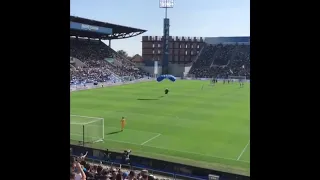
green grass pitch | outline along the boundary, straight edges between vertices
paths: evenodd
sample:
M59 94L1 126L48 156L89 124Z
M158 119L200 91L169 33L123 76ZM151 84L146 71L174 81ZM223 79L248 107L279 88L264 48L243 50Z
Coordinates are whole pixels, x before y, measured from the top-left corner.
M225 84L219 83L214 86L209 85L209 81L176 80L176 82L164 81L160 83L156 82L149 82L72 92L71 97L71 114L76 115L98 117L104 118L105 132L105 138L104 142L94 143L93 147L113 150L121 152L126 149L131 149L133 154L192 165L207 168L246 175L250 175L250 84L246 83L244 88L239 88L239 83L229 84ZM126 126L124 131L116 133L120 128L120 120L123 115L126 119ZM170 91L168 95L164 95L164 88L169 88Z

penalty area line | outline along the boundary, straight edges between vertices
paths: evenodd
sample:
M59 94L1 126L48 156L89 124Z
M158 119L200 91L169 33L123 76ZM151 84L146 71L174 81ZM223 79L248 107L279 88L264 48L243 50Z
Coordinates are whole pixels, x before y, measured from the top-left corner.
M238 155L237 161L239 161L239 160L247 148L250 143L250 140L249 140L245 147L243 149L239 156Z
M143 145L158 137L161 135L160 132L159 134L155 136L140 144L141 145Z
M163 150L171 151L175 152L184 153L192 155L197 155L202 156L215 158L224 160L237 161L246 163L250 163L249 161L239 160L228 158L221 157L198 153L188 151L184 151L172 149L168 149L168 148L154 146L148 145L143 145L136 143L126 141L122 141L108 138L105 138L103 143L105 143L105 141L109 141L114 142L128 144L139 146L141 146L153 148ZM148 153L155 154L159 154L159 153L152 152L148 151ZM160 152L161 155L165 155L166 154L161 154Z

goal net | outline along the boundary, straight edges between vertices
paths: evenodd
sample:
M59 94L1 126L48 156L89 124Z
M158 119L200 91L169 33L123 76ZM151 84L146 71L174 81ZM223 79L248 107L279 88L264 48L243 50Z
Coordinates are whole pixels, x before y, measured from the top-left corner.
M104 137L104 119L102 118L91 117L74 115L70 115L70 140L77 141L83 143L92 143L96 142L103 141Z

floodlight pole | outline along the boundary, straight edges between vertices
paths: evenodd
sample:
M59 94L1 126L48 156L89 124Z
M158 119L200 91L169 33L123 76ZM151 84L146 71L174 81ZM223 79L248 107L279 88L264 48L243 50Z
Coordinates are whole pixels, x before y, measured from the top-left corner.
M165 18L167 18L167 11L168 7L165 7Z
M162 74L169 74L168 68L169 62L169 26L170 28L169 18L167 18L167 14L168 8L173 8L174 0L159 0L160 6L158 7L166 9L165 10L165 14L163 32L163 50L162 55L163 53L162 66Z

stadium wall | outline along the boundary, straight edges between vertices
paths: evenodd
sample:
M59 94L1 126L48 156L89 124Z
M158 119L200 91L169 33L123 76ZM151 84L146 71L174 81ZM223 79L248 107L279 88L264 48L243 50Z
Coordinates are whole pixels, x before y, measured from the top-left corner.
M154 66L148 66L143 63L135 63L135 65L139 68L140 68L146 72L152 75L153 73L154 75ZM161 71L162 73L162 68L159 64L158 69L159 74Z
M181 64L173 63L169 63L169 71L170 73L168 74L171 74L177 77L181 77L184 73L185 72L191 68L191 65Z
M84 90L99 88L101 88L105 87L121 85L130 84L141 82L153 81L155 79L146 77L146 78L137 79L132 81L120 82L116 82L108 81L110 82L99 83L95 85L94 83L89 83L85 84L85 86L82 84L75 85L71 84L70 85L70 92Z
M88 158L103 162L106 164L122 164L122 166L123 167L128 167L133 169L136 167L143 169L148 169L149 172L155 171L164 173L168 176L172 176L176 179L192 179L205 180L209 179L207 175L214 175L219 176L219 179L224 180L230 180L234 179L241 180L250 180L249 176L240 175L229 173L213 170L191 166L177 163L160 160L144 157L134 155L130 155L130 165L122 163L121 159L122 161L123 153L111 151L109 149L109 153L111 153L110 158L107 162L104 155L106 152L103 150L86 147L74 145L70 145L72 155L76 156L80 156L81 153L88 152L87 158Z
M189 63L195 60L200 50L204 45L204 39L201 37L187 37L169 36L169 56L168 58L169 62L176 63ZM143 60L151 60L151 61L155 60L162 61L163 55L163 37L161 36L143 36L142 39L142 56Z
M190 70L192 66L192 63L191 63L187 65L185 65L185 73L188 73Z
M185 72L189 72L189 71L191 67L191 63L187 64L169 63L169 74L171 74L177 77L181 77L184 73ZM149 64L143 63L136 63L136 66L149 73L150 74L154 74L154 64L153 64L147 63ZM158 70L158 72L162 72L162 68L161 65L159 65ZM153 63L153 61L149 61L151 62Z

